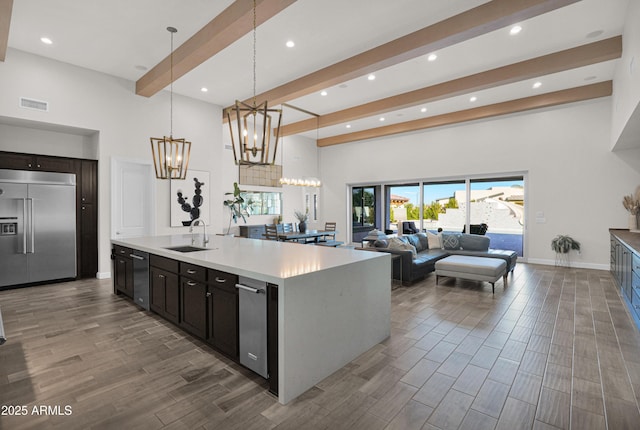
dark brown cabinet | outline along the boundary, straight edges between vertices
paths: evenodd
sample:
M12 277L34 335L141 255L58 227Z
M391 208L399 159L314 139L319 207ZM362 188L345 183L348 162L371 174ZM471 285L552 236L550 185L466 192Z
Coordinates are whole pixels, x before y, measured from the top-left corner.
M179 279L178 275L179 271L179 265L177 261L151 254L149 259L150 265L150 309L174 323L179 325L180 307L180 296Z
M208 317L208 334L207 341L213 345L222 352L236 360L238 359L238 294L235 286L238 281L237 275L227 273L215 270L209 269L208 277L209 281L207 300L209 314Z
M612 230L616 232L611 235L611 264L610 269L620 289L621 295L629 308L632 318L640 328L640 249L633 247L623 241L627 240L632 244L636 239L634 235L637 234L622 230Z
M34 170L55 172L68 173L73 173L73 160L68 158L48 156L16 153L3 153L0 159L0 168L19 170Z
M189 332L203 339L207 338L207 298L206 269L202 267L186 263L180 262L180 302L179 325Z
M78 269L78 276L82 278L88 278L95 277L98 271L98 213L97 190L97 161L91 160L76 160L77 197L78 219L77 227L78 233L77 251Z
M130 256L132 252L131 249L115 245L113 249L114 259L114 288L116 293L121 293L131 298L133 297L133 262Z

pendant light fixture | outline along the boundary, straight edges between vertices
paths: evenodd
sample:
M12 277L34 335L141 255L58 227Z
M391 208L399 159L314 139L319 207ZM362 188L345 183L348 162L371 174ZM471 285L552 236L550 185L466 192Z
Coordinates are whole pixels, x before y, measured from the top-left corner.
M166 27L171 34L170 73L170 135L162 138L150 138L155 170L156 178L161 179L185 179L187 173L190 155L191 143L182 138L177 139L173 137L173 132L172 128L173 124L173 36L178 30L173 27Z
M268 108L267 100L258 105L256 101L256 0L253 0L253 96L252 105L236 100L235 105L226 110L226 115L229 126L235 164L240 165L274 165L276 160L282 113L281 109ZM234 115L236 123L235 134L233 123ZM271 129L274 124L273 135Z

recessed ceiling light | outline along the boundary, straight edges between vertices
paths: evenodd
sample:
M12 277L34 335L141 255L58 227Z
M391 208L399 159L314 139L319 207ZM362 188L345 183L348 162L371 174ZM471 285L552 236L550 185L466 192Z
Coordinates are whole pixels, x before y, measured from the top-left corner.
M382 122L386 120L385 119L384 117L380 117L379 120L380 121Z
M598 77L594 75L590 75L592 76L588 76L583 79L586 81L594 80Z
M50 45L53 43L51 39L47 37L41 37L41 42L45 44Z
M341 84L340 83L339 88L346 88L349 86L346 84Z
M437 59L437 55L434 53L433 53L429 55L427 59L429 60L427 61L435 61Z
M326 90L324 90L320 93L321 95L322 96L327 96L328 94Z
M290 40L286 42L286 46L289 48L293 48L295 45L295 43L291 40Z
M367 79L371 81L375 80L375 78L376 78L374 74L369 74L367 78Z
M141 71L145 71L149 69L146 66L142 65L137 65L133 67L136 68L134 69Z
M605 32L602 30L597 30L592 32L591 32L586 35L587 38L594 38L599 36L603 34Z
M208 92L208 89L206 87L202 87L201 90L201 92Z
M515 35L521 32L522 28L520 25L515 25L511 27L510 32L511 35Z
M538 81L539 82L535 82L532 86L532 88L536 89L541 87L542 83Z
M348 124L346 126L347 129L351 128L351 126L352 125Z
M470 102L474 102L478 99L477 98L476 96L473 96L470 98Z
M427 109L428 108L424 107L422 108L421 109L422 114L423 113L427 111Z

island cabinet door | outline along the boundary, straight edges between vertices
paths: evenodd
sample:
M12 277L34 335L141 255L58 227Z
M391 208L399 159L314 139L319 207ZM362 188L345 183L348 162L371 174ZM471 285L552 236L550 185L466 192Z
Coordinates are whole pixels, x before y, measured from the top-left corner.
M114 284L115 292L124 294L131 298L133 297L133 265L132 258L128 257L132 253L131 249L118 246L115 246L113 250L114 260Z
M193 280L189 278L180 277L180 312L179 325L189 332L205 340L207 336L207 286L205 283Z
M179 323L179 286L178 275L156 267L150 266L150 273L151 281L150 290L150 306L151 310L159 314L165 318L177 324Z
M231 274L210 269L208 276L209 280L208 295L207 293L209 311L208 328L209 337L207 339L215 348L232 358L238 361L238 294L235 286L238 281L237 275Z

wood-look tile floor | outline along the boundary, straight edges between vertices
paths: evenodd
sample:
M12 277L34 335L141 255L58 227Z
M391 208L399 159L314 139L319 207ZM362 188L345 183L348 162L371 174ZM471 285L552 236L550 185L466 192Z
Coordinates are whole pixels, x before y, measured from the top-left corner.
M492 296L490 284L449 279L436 286L433 275L412 287L401 287L392 291L392 335L284 407L265 390L265 382L155 315L137 309L130 301L112 295L110 281L82 281L0 292L0 303L9 340L0 350L0 406L27 406L27 416L0 416L0 429L17 429L465 429L640 429L640 335L630 318L608 272L519 264L504 290L500 282ZM70 407L70 415L33 415L33 406Z

